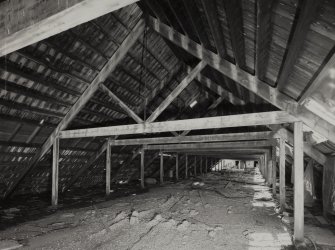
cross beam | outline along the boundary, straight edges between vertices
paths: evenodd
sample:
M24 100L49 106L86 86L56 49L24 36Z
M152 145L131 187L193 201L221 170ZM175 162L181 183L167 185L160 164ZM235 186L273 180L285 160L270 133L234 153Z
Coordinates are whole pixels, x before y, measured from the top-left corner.
M72 138L91 137L104 136L121 135L132 134L155 133L177 131L191 130L212 129L232 127L251 126L274 124L291 123L298 120L292 116L283 111L274 111L270 112L266 112L246 114L223 116L203 118L170 121L138 124L115 126L95 128L82 129L63 131L59 134L60 138Z
M223 149L242 148L263 147L273 146L271 145L274 144L270 141L243 141L239 142L222 142L216 143L218 142L212 143L187 143L181 144L159 145L144 145L145 150L152 150L171 151L176 151L180 149L183 150L183 149L187 150L200 149Z
M246 133L242 133L220 134L201 135L189 136L166 137L146 138L135 139L113 140L109 140L111 146L137 145L150 144L165 144L180 143L203 142L208 142L231 141L255 140L265 140L270 138L271 132L250 132Z

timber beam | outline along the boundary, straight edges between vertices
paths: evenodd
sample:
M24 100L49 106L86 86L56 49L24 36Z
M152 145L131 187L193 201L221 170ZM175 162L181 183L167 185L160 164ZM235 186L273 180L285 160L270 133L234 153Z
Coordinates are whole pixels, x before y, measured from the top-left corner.
M190 143L178 144L156 145L144 145L145 150L152 150L171 151L171 152L179 150L190 150L188 151L195 149L224 149L243 148L264 147L272 146L274 144L270 141L244 141L240 142L226 142L204 143Z
M124 7L137 1L138 0L77 0L75 1L61 0L56 1L52 0L39 1L35 0L28 0L22 1L8 0L0 3L0 23L7 24L0 28L0 57L47 38L99 17L108 13Z
M115 146L133 145L154 144L161 144L180 143L203 142L233 141L254 140L262 140L269 139L271 132L250 132L248 133L243 133L221 134L200 135L190 136L184 136L168 137L146 138L135 139L113 140L109 140L110 145Z
M232 127L249 126L253 126L273 124L291 123L297 121L297 119L283 111L273 111L271 112L266 112L246 114L223 116L214 117L179 120L160 122L114 126L95 128L62 131L58 134L60 138L70 138L93 137L104 136L121 135L132 134L155 133L177 131L192 130L211 129ZM242 120L244 124L240 124Z

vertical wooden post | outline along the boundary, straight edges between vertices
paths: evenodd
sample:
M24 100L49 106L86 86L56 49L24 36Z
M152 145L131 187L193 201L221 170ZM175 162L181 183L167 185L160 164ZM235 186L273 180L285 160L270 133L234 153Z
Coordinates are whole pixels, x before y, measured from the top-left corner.
M296 243L303 243L304 239L304 182L303 149L303 126L302 122L295 122L294 125L294 239Z
M208 169L208 159L206 156L205 160L206 158L205 167L205 172L207 175Z
M176 170L175 176L177 181L179 178L179 157L177 153L176 155L176 167L175 172Z
M267 173L268 185L270 186L272 183L272 153L270 150L267 154L267 169L268 169Z
M294 174L295 171L294 164L292 164L291 173L291 184L294 184L294 178L295 172Z
M188 177L188 156L186 153L185 158L185 179L189 178Z
M282 138L280 138L279 141L279 155L280 153L279 159L279 163L280 177L279 175L280 181L280 205L281 211L285 211L286 195L285 189L286 191L285 184L285 156L286 158L285 151L285 140Z
M200 175L203 175L203 158L204 157L200 156Z
M55 206L58 204L58 182L59 164L59 137L55 138L53 145L52 166L52 205Z
M197 163L196 165L197 161L196 157L197 158L195 155L194 160L195 160L194 167L194 176L198 175L197 174L196 168L197 166L196 167Z
M263 155L262 158L262 173L265 180L265 155Z
M142 188L146 187L144 185L144 163L145 151L143 147L141 149L141 161L140 174L141 184L141 188Z
M106 195L109 195L110 193L111 176L111 146L109 142L107 140L106 157Z
M277 172L276 155L276 146L273 146L272 149L272 189L273 187L272 191L274 196L276 195L276 180ZM276 140L275 141L276 143Z
M268 174L269 170L268 157L268 153L265 153L264 156L264 177L267 184L269 183L269 178Z
M163 159L163 154L164 153L160 152L160 184L163 184L164 180L164 174Z

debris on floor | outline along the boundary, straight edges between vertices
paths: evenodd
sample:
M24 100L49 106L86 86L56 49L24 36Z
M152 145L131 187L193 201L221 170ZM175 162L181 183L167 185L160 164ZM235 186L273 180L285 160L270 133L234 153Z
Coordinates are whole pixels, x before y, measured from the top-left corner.
M152 187L149 192L140 193L133 191L128 193L137 193L138 195L131 195L104 200L94 192L92 196L101 201L76 207L64 206L40 217L5 228L0 233L0 242L10 242L24 249L230 249L234 250L245 249L292 249L292 213L288 211L281 214L275 212L278 202L272 197L271 189L264 184L257 168L242 173L238 172L235 176L232 170L226 173L210 173L203 176L202 181L185 180L181 182ZM322 249L331 249L323 247L335 246L332 230L326 228L316 232L314 227L307 227L306 232L308 239ZM25 208L7 209L6 212L16 213ZM319 226L323 226L316 217L313 221ZM238 174L239 182L227 181L228 177L235 181Z

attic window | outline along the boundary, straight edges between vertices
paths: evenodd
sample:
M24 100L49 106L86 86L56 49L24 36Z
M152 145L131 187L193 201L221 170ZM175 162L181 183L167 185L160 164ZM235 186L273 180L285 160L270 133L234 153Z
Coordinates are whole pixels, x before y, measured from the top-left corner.
M195 99L189 106L192 108L197 104L197 101Z

